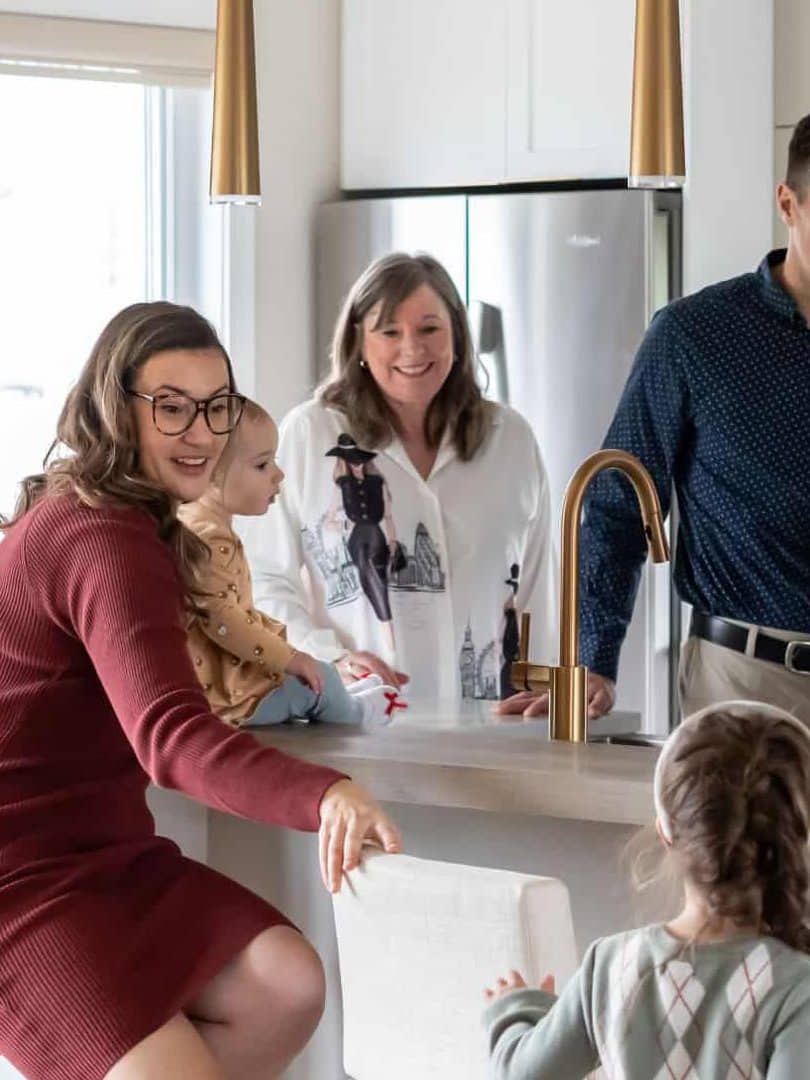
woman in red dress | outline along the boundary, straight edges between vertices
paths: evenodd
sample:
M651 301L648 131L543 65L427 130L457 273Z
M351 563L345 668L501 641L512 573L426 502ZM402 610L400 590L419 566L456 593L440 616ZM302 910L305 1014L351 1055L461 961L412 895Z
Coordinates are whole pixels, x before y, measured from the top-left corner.
M57 438L59 450L42 475L28 478L0 549L0 1052L30 1080L148 1080L173 1076L193 1079L277 1077L314 1032L323 1004L323 973L317 954L281 913L236 883L182 856L175 844L157 836L144 796L149 781L182 791L209 806L263 822L319 832L321 866L327 888L339 889L341 872L358 864L362 840L373 837L391 852L400 848L396 828L368 795L341 774L288 757L221 723L209 710L185 646L183 600L193 567L206 553L175 517L176 505L201 496L241 408L228 358L212 327L192 309L156 302L126 308L104 329L62 411Z

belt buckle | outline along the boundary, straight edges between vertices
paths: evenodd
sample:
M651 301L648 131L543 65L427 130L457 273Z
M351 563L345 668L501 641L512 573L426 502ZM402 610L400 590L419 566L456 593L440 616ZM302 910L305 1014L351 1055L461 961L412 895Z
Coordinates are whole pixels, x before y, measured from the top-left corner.
M787 643L784 662L786 669L801 676L810 676L810 669L806 670L799 669L794 666L793 659L797 649L804 648L810 650L810 641L794 640Z

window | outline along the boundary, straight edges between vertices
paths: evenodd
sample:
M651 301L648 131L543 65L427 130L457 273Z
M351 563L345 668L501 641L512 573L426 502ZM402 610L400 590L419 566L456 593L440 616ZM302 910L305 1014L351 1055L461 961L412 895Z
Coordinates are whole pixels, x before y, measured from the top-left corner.
M194 305L221 328L225 297L223 276L225 224L221 208L209 206L206 193L212 92L197 74L183 86L162 86L153 73L141 80L129 70L123 81L102 81L85 66L80 77L65 77L51 57L40 73L27 75L31 60L0 62L0 427L0 515L11 513L22 477L39 470L54 435L59 411L102 326L117 310L134 301L164 298Z

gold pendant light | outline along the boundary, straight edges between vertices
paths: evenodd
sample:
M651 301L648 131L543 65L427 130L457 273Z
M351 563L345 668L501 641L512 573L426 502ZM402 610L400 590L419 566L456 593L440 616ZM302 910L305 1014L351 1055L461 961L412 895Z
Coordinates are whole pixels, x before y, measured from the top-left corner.
M685 180L685 166L679 12L679 0L636 0L636 12L631 149L628 186L639 188L666 188L681 187Z
M253 11L252 0L218 0L217 15L213 121L210 184L210 199L212 203L248 203L257 204L261 202L259 159Z

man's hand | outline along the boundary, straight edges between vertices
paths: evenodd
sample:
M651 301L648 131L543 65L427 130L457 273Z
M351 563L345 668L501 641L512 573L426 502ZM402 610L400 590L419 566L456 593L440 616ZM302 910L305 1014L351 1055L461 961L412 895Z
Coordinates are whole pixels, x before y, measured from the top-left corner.
M521 715L526 718L535 718L548 715L549 697L547 693L537 694L527 691L522 691L498 703L493 710L500 715ZM588 672L588 718L592 720L600 718L611 710L615 702L615 682L595 672Z

